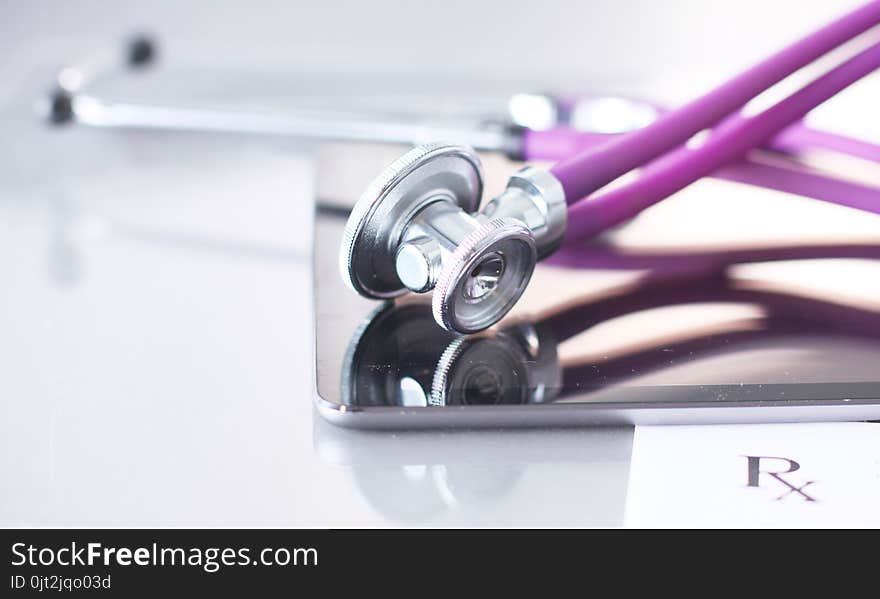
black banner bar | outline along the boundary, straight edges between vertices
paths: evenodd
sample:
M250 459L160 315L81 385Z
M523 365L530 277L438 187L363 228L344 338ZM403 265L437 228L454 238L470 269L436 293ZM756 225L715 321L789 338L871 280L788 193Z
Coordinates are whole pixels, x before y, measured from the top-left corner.
M0 531L4 547L0 597L44 596L49 593L136 597L221 594L243 596L319 588L334 588L343 582L378 591L416 579L419 593L443 585L459 585L462 591L472 588L474 577L515 585L523 577L544 579L552 586L559 576L579 578L588 586L602 580L626 586L636 581L669 580L716 572L727 578L737 572L758 571L761 564L772 564L774 571L796 556L799 569L805 568L804 551L816 558L818 548L837 545L827 532L773 531L693 531L683 532L616 530L209 530L162 529L40 530L9 529Z

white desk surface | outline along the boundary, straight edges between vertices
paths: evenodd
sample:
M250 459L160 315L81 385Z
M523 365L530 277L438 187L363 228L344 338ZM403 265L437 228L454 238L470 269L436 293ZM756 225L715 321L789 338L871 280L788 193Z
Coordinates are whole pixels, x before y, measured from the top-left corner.
M313 413L310 255L313 172L311 160L282 142L228 138L106 133L81 129L47 130L31 120L29 102L14 102L3 114L10 158L0 196L0 267L5 283L0 299L0 351L3 377L0 386L0 474L5 482L0 504L1 525L260 525L355 526L385 524L621 524L632 431L628 430L370 435L334 429ZM451 458L438 457L451 442L458 449Z
M8 63L3 74L22 85L0 95L0 318L0 477L0 526L264 525L269 526L474 525L623 525L633 432L629 429L390 434L343 431L322 422L312 410L310 238L314 163L301 149L279 140L185 136L111 133L78 129L49 131L32 119L31 102L49 71L32 71L33 60L16 72Z

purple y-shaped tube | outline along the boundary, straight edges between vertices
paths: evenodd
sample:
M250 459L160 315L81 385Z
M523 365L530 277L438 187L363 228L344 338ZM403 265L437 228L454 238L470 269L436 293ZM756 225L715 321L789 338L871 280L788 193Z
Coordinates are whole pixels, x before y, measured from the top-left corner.
M812 150L825 150L880 163L880 146L866 141L810 128L803 125L795 125L786 129L774 137L767 145L768 149L785 153L796 154Z
M769 87L854 37L880 23L880 0L875 0L840 18L792 45L705 95L676 110L667 113L648 126L578 154L553 166L552 172L561 183L569 204L587 196L627 172L678 146L700 131L715 124Z
M875 212L880 206L880 189L868 185L860 184L819 172L796 162L785 164L766 164L747 156L744 160L728 163L711 173L711 177L762 187L831 203ZM871 143L808 128L799 123L788 128L761 147L796 156L805 152L821 149L873 161L880 162L880 146ZM608 135L581 133L566 127L549 131L530 131L527 138L536 143L536 150L550 153L550 157L571 154L570 147L575 146L581 148L591 147L607 141Z
M797 155L816 150L824 150L880 163L880 145L866 141L811 128L799 122L788 127L760 147L764 149L789 155ZM618 135L579 131L571 126L561 126L546 130L524 130L523 135L523 155L526 160L563 160L575 154L596 148Z
M811 110L851 84L880 67L880 43L876 43L817 79L789 97L754 117L747 118L739 115L729 118L712 133L701 147L694 149L683 147L667 154L648 165L636 181L569 207L569 224L566 234L567 241L590 237L627 220L642 210L728 163L743 157L751 149L759 145L790 124L799 120ZM855 206L880 213L880 206L860 206Z

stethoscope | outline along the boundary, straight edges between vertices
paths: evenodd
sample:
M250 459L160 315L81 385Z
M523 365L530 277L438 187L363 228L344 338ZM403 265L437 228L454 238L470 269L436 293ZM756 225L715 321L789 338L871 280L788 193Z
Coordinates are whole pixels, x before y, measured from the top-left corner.
M412 145L435 139L457 139L474 150L500 153L515 161L554 161L607 142L609 137L641 129L656 120L664 110L653 103L623 96L534 93L493 94L487 93L441 99L444 110L438 111L433 102L424 110L424 98L410 94L373 95L346 91L337 98L320 86L311 95L298 91L282 110L258 111L253 108L209 108L184 101L115 99L105 96L97 83L122 75L144 74L154 66L160 53L154 38L139 34L128 40L121 54L106 52L93 59L59 69L51 94L42 105L44 118L55 124L74 123L95 128L251 134L292 137L301 140L360 142ZM856 198L861 205L878 205L877 190L835 178L827 173L812 174L796 163L779 164L780 159L815 150L827 150L880 162L880 146L809 127L798 121L761 146L775 153L771 163L748 156L713 172L710 176L836 203ZM331 110L307 109L309 102L336 106ZM221 87L232 85L224 78Z
M522 93L502 94L485 91L448 99L432 97L429 109L419 108L426 98L410 94L377 95L349 90L334 102L333 94L325 90L310 93L307 75L285 74L291 80L305 79L300 90L281 110L208 106L205 102L189 99L142 101L104 96L99 84L120 75L144 73L157 63L160 49L152 37L141 34L128 39L121 54L108 52L59 69L49 93L38 106L38 111L48 122L58 125L73 123L96 128L202 132L281 136L305 140L383 143L413 146L440 138L455 138L480 151L501 153L514 160L554 159L556 153L565 152L573 142L583 148L609 136L638 129L655 120L661 109L647 102L620 96L573 96L543 93ZM454 103L455 107L437 110L433 102Z
M368 406L418 407L485 406L562 402L621 385L645 375L771 341L818 333L830 338L861 339L875 343L880 337L880 314L876 311L826 299L743 285L730 276L730 268L743 264L779 261L848 258L880 259L878 245L811 245L677 253L631 253L609 246L592 247L580 254L586 260L570 266L622 270L647 270L636 282L595 297L590 294L581 299L546 307L543 312L476 335L459 335L436 326L430 306L420 301L389 303L376 310L355 330L343 360L341 393L344 403L352 409ZM560 345L601 324L659 308L720 303L760 307L760 314L729 322L727 330L682 330L681 340L642 341L635 349L597 360L593 357L559 358Z
M503 192L480 209L483 184L481 163L474 149L462 144L428 143L405 153L373 181L356 204L346 226L340 252L341 277L361 296L386 300L410 291L421 293L433 290L432 309L436 322L445 329L462 333L479 332L500 320L516 302L526 288L537 261L550 255L563 244L580 242L620 224L691 183L744 156L804 117L808 112L880 66L880 44L875 41L775 105L751 116L741 111L746 104L773 85L880 23L880 2L874 1L831 23L685 106L664 114L646 126L567 156L549 169L527 166L512 176ZM597 194L598 190L639 166L642 173L634 180ZM880 205L861 207L880 213ZM701 140L694 136L714 126Z
M566 208L560 196L578 198L576 182L585 190L674 145L702 122L710 123L738 98L745 99L875 22L876 6L869 5L809 37L701 99L667 115L651 103L614 96L572 97L544 94L516 94L509 99L507 115L485 115L477 108L468 120L432 121L399 115L287 110L283 113L197 109L181 105L148 105L109 100L91 92L91 83L115 71L143 70L154 62L158 52L152 39L138 35L127 45L124 60L68 67L60 71L47 113L53 122L74 122L97 127L268 134L310 139L414 144L427 138L452 138L466 142L468 146L429 145L415 150L397 163L386 180L407 179L393 187L409 197L403 202L375 197L385 182L381 176L359 203L367 214L380 203L379 225L366 233L357 231L366 223L350 223L352 240L358 238L357 251L343 247L343 274L356 290L367 297L390 298L410 290L427 291L436 287L442 268L475 224L498 217L513 218L529 229L518 234L535 242L536 258L519 256L512 249L476 264L465 299L454 303L456 285L445 285L445 294L435 293L438 323L450 329L468 333L485 328L502 316L524 287L534 261L551 253L565 234L571 241L603 231L700 176L709 175L871 211L880 206L879 190L804 168L801 164L762 161L740 152L737 160L723 160L741 147L759 146L790 157L814 149L825 149L880 162L880 146L808 128L790 114L806 111L856 78L867 59L843 65L805 89L788 100L788 112L764 123L735 116L726 122L699 151L680 150L654 162L637 183ZM481 212L476 211L482 186L479 160L471 149L500 152L518 160L551 160L573 155L593 156L586 161L594 183L579 181L571 158L548 172L528 168L511 178L509 189ZM420 190L428 163L436 170L443 157L458 156L458 165L442 176L430 172L430 186L436 186L436 195L413 203L410 192ZM393 201L394 223L382 216ZM506 269L505 282L498 286L499 269ZM379 248L365 260L355 256ZM626 133L626 139L609 140L609 136ZM762 138L756 143L747 142L751 134ZM531 245L521 239L514 247Z

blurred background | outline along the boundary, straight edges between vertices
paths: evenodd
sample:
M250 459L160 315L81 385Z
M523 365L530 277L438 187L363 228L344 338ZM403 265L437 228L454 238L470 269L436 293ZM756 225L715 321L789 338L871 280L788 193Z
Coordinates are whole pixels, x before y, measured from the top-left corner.
M40 113L61 67L114 60L128 34L148 31L159 43L159 67L177 75L182 88L154 85L139 93L161 97L195 83L200 98L252 97L297 83L304 71L344 90L347 81L389 80L401 90L435 89L440 81L467 88L471 82L530 90L610 91L643 96L673 105L702 91L859 2L848 0L748 0L707 2L695 0L406 1L272 1L32 2L0 1L0 291L0 472L6 489L0 498L0 525L242 524L350 525L416 522L438 524L618 524L622 522L631 431L557 431L551 438L534 432L458 433L457 452L444 464L435 445L450 446L449 433L378 437L336 430L315 418L312 407L311 239L315 193L349 198L364 181L320 165L316 146L278 137L113 131L47 125ZM245 73L271 70L276 78L249 85L236 78L196 80L206 69ZM397 151L347 155L344 161L366 163L368 172ZM840 130L862 126L841 118Z
M230 2L178 2L163 0L147 3L84 1L73 4L60 1L34 3L5 1L1 47L6 68L63 60L133 30L150 30L160 36L170 55L198 53L208 56L224 50L238 59L257 59L287 66L318 65L373 69L421 69L487 77L510 75L532 82L568 82L572 77L589 84L593 77L666 81L665 87L674 89L697 73L710 76L706 86L777 47L780 43L859 3L848 0L795 0L722 2L626 0L548 1L543 4L454 0L442 3L381 0L370 2L330 0L318 3L282 1Z

